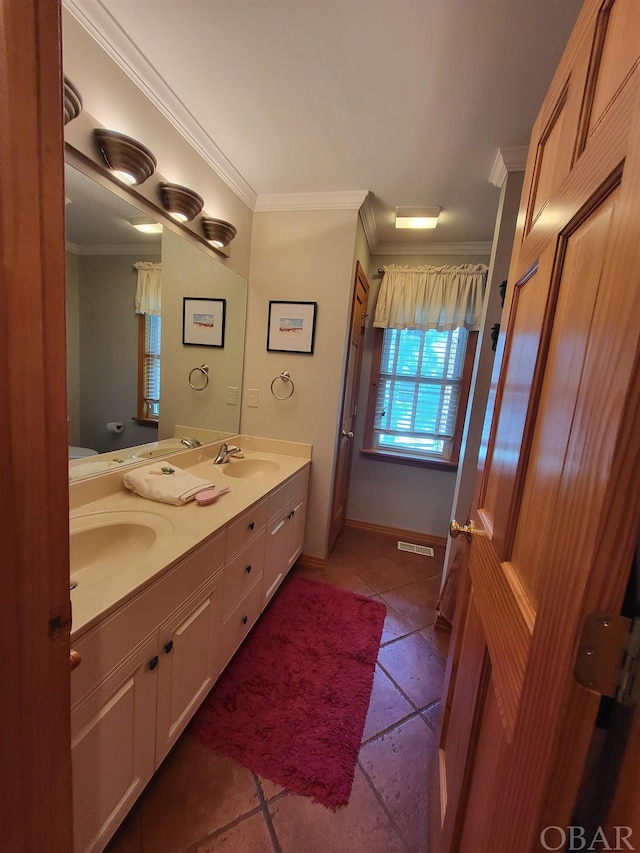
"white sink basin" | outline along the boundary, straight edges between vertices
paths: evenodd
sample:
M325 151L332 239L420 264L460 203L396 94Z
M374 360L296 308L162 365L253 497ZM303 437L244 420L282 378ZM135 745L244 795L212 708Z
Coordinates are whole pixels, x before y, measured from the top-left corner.
M273 459L255 458L251 458L237 459L231 458L228 462L214 467L218 468L227 476L235 478L253 478L276 473L280 467L279 463Z
M160 441L144 445L131 454L128 458L133 459L139 459L152 458L165 455L170 452L189 449L178 439L166 439Z
M114 511L74 517L70 521L70 579L72 587L98 582L129 569L135 561L172 535L173 527L169 521L153 513L137 511Z

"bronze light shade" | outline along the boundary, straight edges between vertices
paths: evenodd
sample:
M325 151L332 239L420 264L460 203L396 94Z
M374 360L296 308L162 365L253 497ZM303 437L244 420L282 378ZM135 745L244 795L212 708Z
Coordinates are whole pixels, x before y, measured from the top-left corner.
M157 162L152 152L136 140L121 133L103 128L96 128L94 134L98 146L108 167L114 174L128 184L141 184L153 174L156 168Z
M204 199L194 191L186 187L180 185L169 183L161 183L160 187L163 203L165 208L173 218L181 222L185 222L190 221L198 215L204 206Z
M206 239L212 243L216 248L223 248L233 240L237 233L237 229L230 223L220 219L210 218L203 218L202 223L203 229Z
M82 110L82 100L79 92L67 77L64 75L64 84L63 88L64 98L64 123L65 125L78 116Z

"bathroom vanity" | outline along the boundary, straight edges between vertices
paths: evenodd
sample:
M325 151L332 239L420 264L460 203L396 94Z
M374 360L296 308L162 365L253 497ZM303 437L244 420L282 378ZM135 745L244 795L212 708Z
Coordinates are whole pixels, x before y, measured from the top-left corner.
M173 506L135 496L123 487L121 471L70 484L71 571L73 619L71 644L82 660L71 676L74 851L102 851L274 594L301 552L303 544L311 446L236 435L233 441L243 448L244 458L213 466L220 442L171 455L170 463L231 489L210 506Z

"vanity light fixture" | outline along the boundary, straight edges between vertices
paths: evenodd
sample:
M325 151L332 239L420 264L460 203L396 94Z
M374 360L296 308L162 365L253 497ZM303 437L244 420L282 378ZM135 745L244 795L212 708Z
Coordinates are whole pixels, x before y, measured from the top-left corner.
M202 218L202 224L204 233L207 240L212 243L215 248L222 248L226 246L233 240L237 233L237 229L230 223L220 219L212 218Z
M396 207L395 228L424 229L432 229L436 227L441 208L438 205L429 207Z
M117 178L130 185L140 185L153 174L156 168L157 162L152 152L138 141L119 132L102 128L94 129L94 135L101 153L109 169Z
M82 110L82 100L80 94L76 88L68 78L64 76L63 90L64 94L64 123L65 125L78 116Z
M198 215L204 206L204 199L194 191L188 188L177 184L169 183L160 183L160 190L164 207L173 218L180 222L185 222L190 221Z
M141 232L149 234L155 234L162 233L163 229L163 225L150 217L142 216L137 216L135 217L127 218L126 221Z

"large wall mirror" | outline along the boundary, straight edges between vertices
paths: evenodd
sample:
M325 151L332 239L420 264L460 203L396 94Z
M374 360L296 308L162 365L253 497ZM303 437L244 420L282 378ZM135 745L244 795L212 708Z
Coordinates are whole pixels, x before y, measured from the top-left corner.
M140 209L67 162L65 171L67 262L67 328L69 445L122 456L125 449L174 436L176 424L233 434L239 431L247 289L247 282L212 255L164 225L163 232L146 234L134 229L132 221L145 215ZM137 273L133 266L143 260L161 264L162 309L160 363L160 410L158 427L138 422L138 372L139 318L134 309ZM225 300L224 346L184 346L183 341L183 298ZM201 392L193 389L188 380L193 368L205 364L209 367L208 384ZM124 424L123 431L114 431L113 424Z

